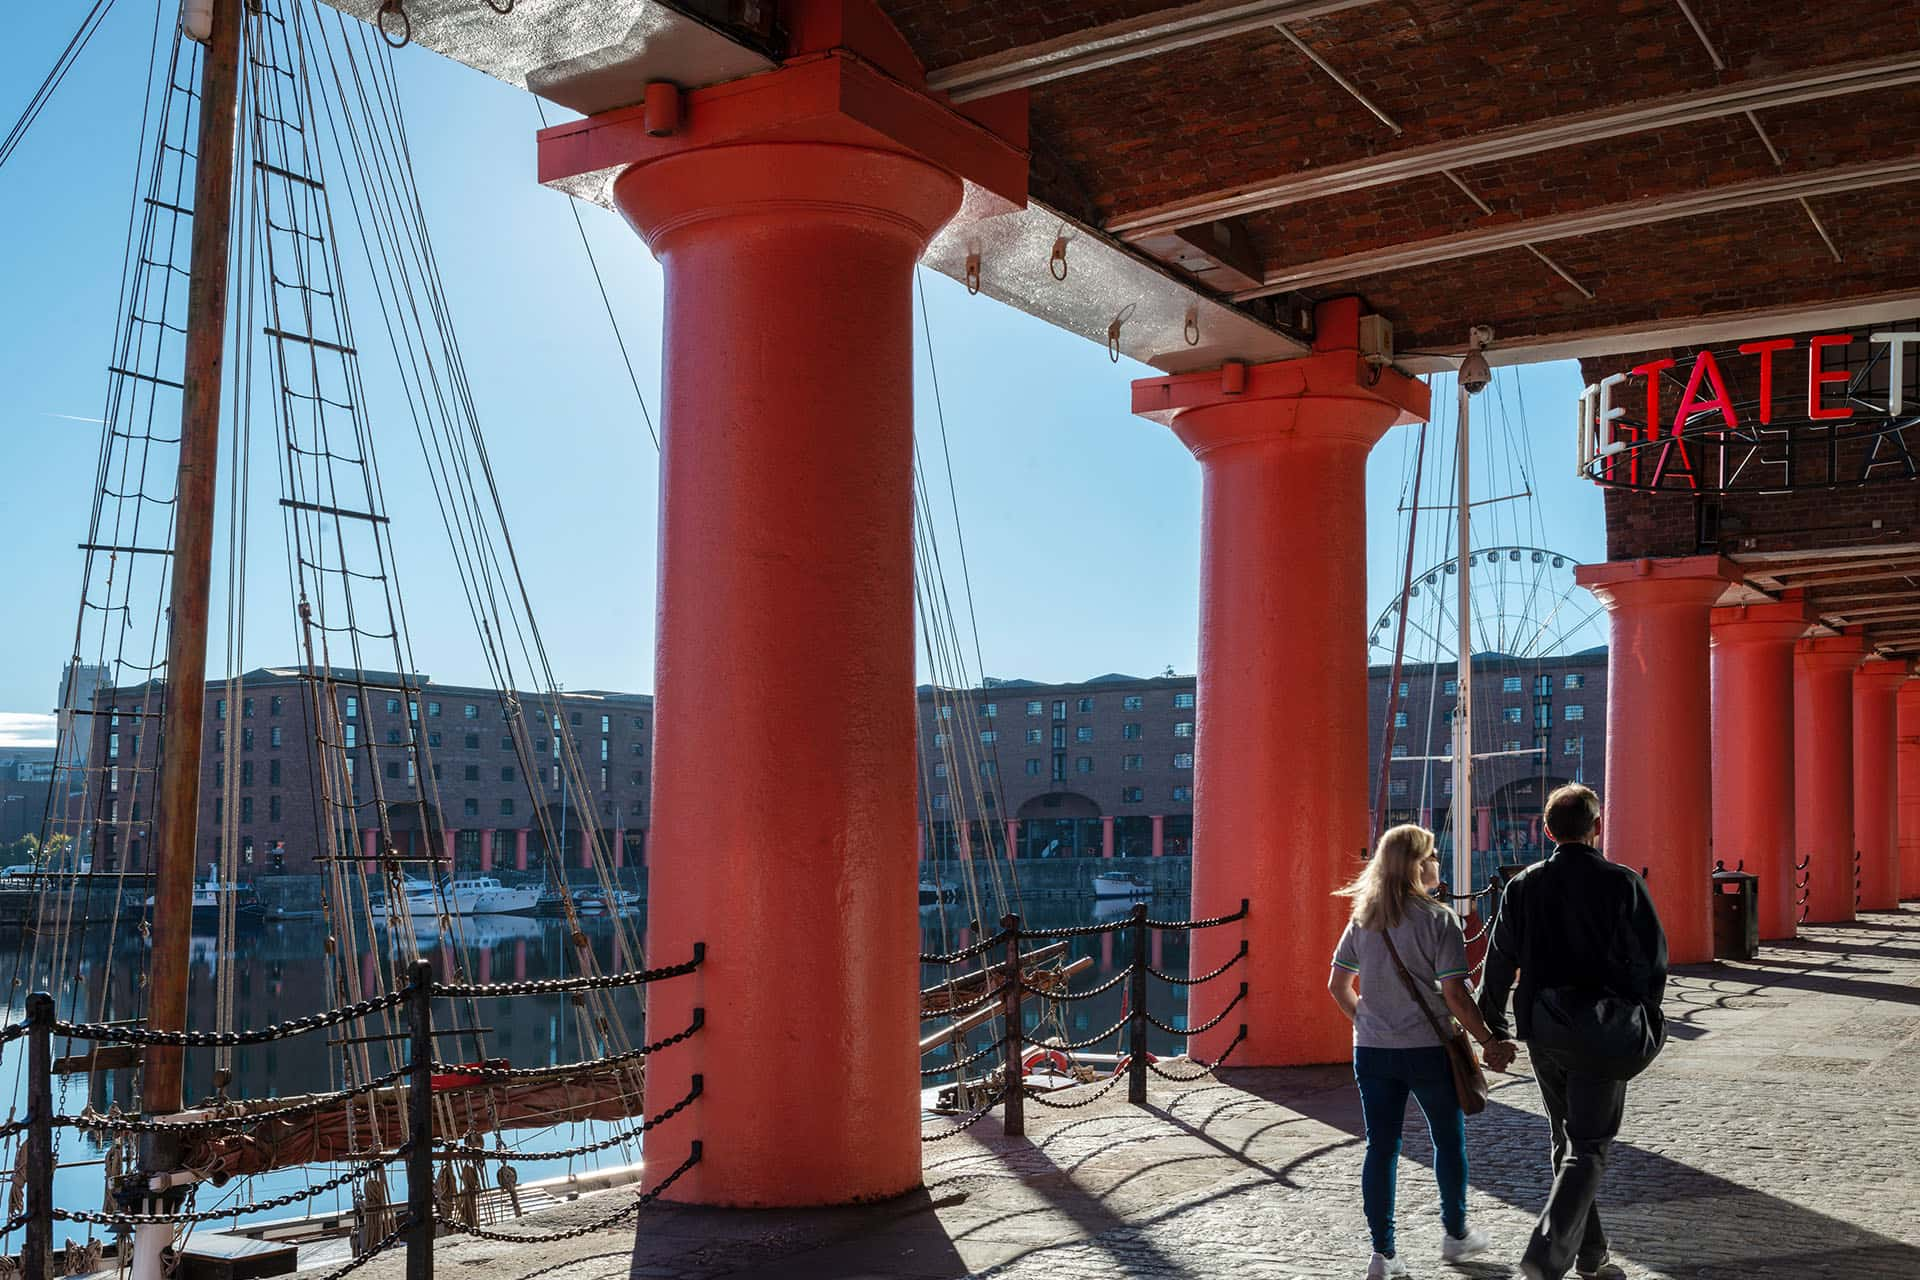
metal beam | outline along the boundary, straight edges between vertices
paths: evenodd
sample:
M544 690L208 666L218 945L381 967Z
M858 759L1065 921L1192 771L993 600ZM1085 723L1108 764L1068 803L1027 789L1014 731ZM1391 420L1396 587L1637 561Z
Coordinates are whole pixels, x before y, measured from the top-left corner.
M1263 286L1231 295L1236 301L1419 267L1558 240L1789 201L1920 181L1920 156L1725 185L1704 190L1622 203L1574 213L1519 220L1291 266L1268 272Z
M1920 83L1920 50L1879 60L1812 68L1644 100L1388 152L1135 211L1108 220L1107 229L1130 239L1188 224L1271 209L1486 163L1726 116Z
M1305 20L1377 2L1373 0L1199 0L1191 3L1101 25L956 64L928 73L928 85L960 102L996 95L1288 22Z

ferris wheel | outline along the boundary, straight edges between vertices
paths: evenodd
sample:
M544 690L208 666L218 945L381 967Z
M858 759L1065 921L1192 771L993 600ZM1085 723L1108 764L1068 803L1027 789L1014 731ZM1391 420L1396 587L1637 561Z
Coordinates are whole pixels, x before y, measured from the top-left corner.
M1532 546L1502 545L1477 548L1469 554L1469 621L1474 655L1495 655L1515 665L1531 665L1607 644L1605 610L1592 594L1573 580L1578 561L1563 553ZM1449 665L1459 661L1458 557L1450 557L1413 576L1406 587L1377 615L1369 632L1369 663L1392 664L1405 618L1403 662Z

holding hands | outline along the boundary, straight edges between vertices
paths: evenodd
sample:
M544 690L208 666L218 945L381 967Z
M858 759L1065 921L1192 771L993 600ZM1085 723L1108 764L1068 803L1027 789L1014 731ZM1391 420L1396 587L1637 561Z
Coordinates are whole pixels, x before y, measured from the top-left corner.
M1518 1045L1512 1040L1503 1039L1486 1041L1483 1045L1483 1059L1487 1068L1496 1072L1504 1073L1514 1061L1518 1052Z

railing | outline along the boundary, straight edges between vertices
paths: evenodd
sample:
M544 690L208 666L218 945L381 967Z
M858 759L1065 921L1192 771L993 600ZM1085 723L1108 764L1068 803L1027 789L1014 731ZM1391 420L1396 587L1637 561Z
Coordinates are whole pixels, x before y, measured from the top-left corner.
M1218 1027L1248 997L1248 984L1242 980L1235 995L1212 1017L1197 1025L1176 1028L1148 1013L1149 978L1190 989L1215 981L1243 962L1249 952L1245 938L1228 962L1199 977L1180 977L1151 967L1150 937L1154 931L1183 932L1220 927L1246 920L1250 904L1244 898L1237 912L1208 919L1166 921L1150 919L1145 904L1136 905L1125 920L1110 923L1024 930L1017 914L1004 917L1000 932L955 952L920 955L922 964L952 966L978 960L1004 948L1004 960L980 972L999 984L967 1002L937 1011L922 1010L922 1019L953 1016L948 1038L956 1061L921 1069L923 1079L952 1073L963 1117L939 1132L922 1133L923 1141L941 1141L971 1128L997 1106L1003 1106L1004 1132L1009 1136L1024 1136L1026 1102L1063 1110L1093 1105L1126 1079L1130 1104L1146 1104L1149 1072L1171 1081L1188 1082L1216 1070L1247 1037L1245 1022L1220 1056L1191 1075L1175 1075L1159 1067L1148 1050L1149 1028L1183 1040ZM1133 956L1125 968L1091 988L1078 992L1033 985L1024 966L1034 958L1022 952L1022 944L1122 934L1130 935ZM1058 1104L1024 1087L1028 1067L1113 1040L1125 1031L1126 1045L1106 1083L1086 1096ZM1127 1010L1114 1025L1080 1041L1035 1040L1026 1033L1024 1006L1028 997L1058 1004L1087 1001L1114 989L1127 982ZM967 1069L998 1055L1000 1088L981 1104L973 1107ZM963 1052L973 1018L1001 1015L1004 1029L992 1041L971 1052Z
M704 961L704 944L696 943L691 960L674 966L597 976L478 985L436 982L430 961L416 961L407 987L372 999L254 1030L221 1032L156 1031L120 1024L71 1023L57 1019L53 998L43 991L27 997L25 1022L0 1027L0 1046L22 1037L28 1041L27 1119L0 1125L0 1139L25 1135L24 1211L0 1224L0 1235L25 1228L18 1271L29 1280L43 1280L51 1274L53 1225L59 1221L101 1226L123 1234L143 1226L182 1227L258 1213L311 1199L392 1165L403 1166L407 1187L405 1219L324 1279L339 1280L397 1244L405 1243L407 1280L432 1280L434 1240L441 1230L500 1241L538 1243L583 1235L617 1223L659 1197L702 1158L702 1143L690 1141L686 1157L643 1193L588 1223L541 1235L499 1233L435 1207L435 1164L464 1159L520 1161L575 1158L638 1137L675 1118L701 1096L703 1079L696 1073L685 1096L605 1139L553 1151L488 1150L434 1134L435 1073L458 1076L460 1089L477 1082L556 1079L581 1071L640 1061L693 1037L704 1027L704 1010L695 1007L688 1028L641 1047L597 1059L533 1068L443 1063L435 1059L432 1001L579 993L637 986L693 974ZM177 1207L163 1212L93 1212L58 1208L54 1203L53 1132L60 1127L99 1133L148 1135L150 1140L176 1140L187 1135L242 1134L265 1122L316 1114L365 1096L369 1110L378 1105L374 1094L393 1085L405 1087L406 1139L395 1147L322 1162L347 1164L345 1172L271 1199L195 1213L189 1196L143 1190L122 1197L125 1203L158 1199ZM53 1111L53 1037L128 1046L238 1047L284 1040L395 1008L405 1010L409 1056L400 1068L348 1088L245 1114L169 1120Z

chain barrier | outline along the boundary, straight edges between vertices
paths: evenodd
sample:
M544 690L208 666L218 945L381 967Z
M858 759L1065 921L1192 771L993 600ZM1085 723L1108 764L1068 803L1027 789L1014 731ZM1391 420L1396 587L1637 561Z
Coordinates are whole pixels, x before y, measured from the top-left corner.
M1127 1077L1116 1073L1103 1085L1089 1096L1070 1102L1052 1102L1042 1093L1030 1093L1028 1099L1044 1107L1055 1110L1073 1110L1092 1105L1100 1100ZM1062 1090L1066 1092L1073 1090Z
M1003 945L1008 940L1003 932L984 939L960 950L948 953L920 953L918 959L921 964L941 964L950 965L974 958L996 947Z
M1171 985L1187 987L1197 986L1222 976L1246 958L1248 953L1247 944L1243 941L1239 949L1233 957L1223 965L1207 974L1197 977L1183 978L1168 974L1149 967L1147 971L1150 975Z
M1004 1091L956 1124L938 1133L928 1134L923 1131L921 1135L923 1143L941 1141L957 1136L977 1123L993 1110L1006 1096ZM994 1047L999 1047L998 1042Z
M1148 928L1166 931L1192 930L1219 927L1246 919L1249 915L1250 901L1243 897L1240 907L1231 914L1208 918L1182 921L1162 921L1149 918L1144 922Z
M1024 1033L1019 1035L1019 1042L1026 1047L1054 1051L1071 1052L1092 1047L1109 1039L1125 1028L1130 1020L1130 1015L1123 1015L1120 1020L1106 1030L1093 1037L1081 1041L1048 1043L1029 1038Z
M408 995L403 989L349 1005L247 1031L223 1032L159 1031L117 1024L54 1022L53 1034L58 1037L113 1044L191 1047L229 1047L255 1045L284 1039L358 1019L395 1007Z
M920 1075L923 1079L954 1072L961 1072L967 1067L999 1052L1004 1045L1004 1037L997 1037L978 1051L956 1062L942 1066L921 1069Z
M1003 999L1010 987L1003 982L1000 986L968 1002L930 1013L922 1009L922 1021L937 1017L951 1017L967 1014Z
M695 942L691 961L654 969L615 974L563 979L531 980L489 984L451 984L435 982L432 986L433 997L466 999L529 995L554 994L617 989L693 974L704 960L705 943Z
M1096 997L1105 993L1132 976L1132 966L1130 965L1097 987L1078 992L1056 992L1033 986L1023 980L1020 985L1025 994L1058 1003L1072 1003Z
M86 1130L114 1133L201 1133L244 1129L265 1120L278 1119L321 1111L353 1098L367 1095L397 1083L407 1076L408 1068L401 1068L347 1089L310 1097L299 1103L277 1108L189 1121L150 1120L105 1116L88 1110L73 1116L56 1116L55 1123Z
M516 1149L492 1149L464 1144L438 1142L437 1159L475 1159L485 1161L525 1161L570 1159L604 1150L637 1137L671 1120L694 1102L703 1093L703 1077L696 1072L693 1076L690 1090L682 1099L653 1117L598 1141L564 1149L532 1152Z
M340 1280L364 1266L391 1247L401 1241L406 1232L407 1227L401 1227L390 1233L371 1247L339 1268L319 1280Z
M1151 1060L1146 1063L1148 1069L1161 1078L1176 1083L1188 1083L1202 1078L1215 1072L1247 1037L1247 1028L1245 1024L1241 1024L1235 1037L1220 1056L1211 1063L1200 1063L1200 1070L1190 1076L1175 1075L1164 1070Z
M379 1170L401 1158L407 1149L405 1145L396 1153L348 1169L332 1178L268 1200L204 1211L173 1213L102 1213L53 1209L52 1213L55 1220L106 1226L122 1229L144 1225L185 1225L212 1222L280 1208L319 1196Z
M696 1139L691 1145L690 1154L679 1166L648 1191L635 1197L617 1210L582 1225L550 1233L530 1236L496 1232L472 1226L438 1212L434 1213L434 1222L450 1232L496 1242L520 1244L539 1244L577 1238L608 1228L638 1213L640 1209L656 1200L701 1159L702 1143Z
M1187 1038L1209 1030L1223 1022L1226 1016L1247 997L1247 984L1242 983L1237 994L1218 1015L1204 1023L1183 1029L1175 1028L1156 1019L1150 1014L1143 1015L1148 1023L1164 1033L1178 1037Z
M704 1027L704 1008L696 1008L689 1026L684 1030L652 1043L603 1058L529 1068L519 1068L435 1062L432 1069L437 1073L469 1077L478 1080L533 1079L575 1073L590 1069L604 1069L640 1059L683 1042L690 1038Z

